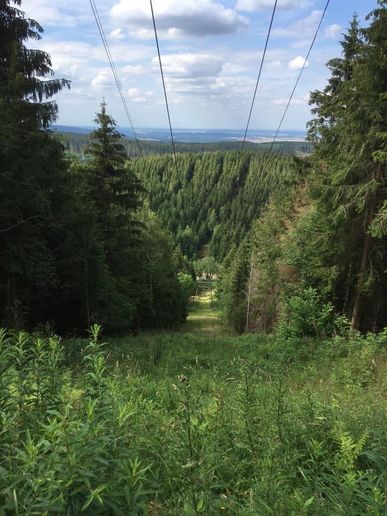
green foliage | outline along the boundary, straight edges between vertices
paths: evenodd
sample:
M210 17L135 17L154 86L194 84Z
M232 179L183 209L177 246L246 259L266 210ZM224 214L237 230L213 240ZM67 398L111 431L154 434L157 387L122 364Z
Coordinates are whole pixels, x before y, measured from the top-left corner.
M196 290L196 283L195 281L190 274L180 272L177 277L181 288L182 290L183 296L186 304L188 304L190 297L194 295Z
M0 455L0 511L9 514L233 514L384 514L386 474L386 406L383 396L386 386L386 334L362 336L358 333L347 334L323 341L303 338L303 347L295 340L286 341L252 335L237 338L192 335L180 333L151 333L100 344L101 327L93 326L88 340L61 341L55 337L0 331Z
M171 327L182 322L187 315L188 293L185 289L186 283L180 281L178 273L179 267L178 258L174 249L172 239L168 232L163 229L154 213L145 207L140 214L140 219L144 227L142 239L138 246L138 264L137 280L135 294L138 298L137 317L138 328Z
M205 254L214 257L220 264L233 245L239 245L250 228L253 221L261 211L272 191L283 181L292 158L284 156L268 156L262 153L213 152L200 154L179 154L175 163L170 156L155 156L133 160L133 169L142 179L145 189L151 193L150 206L160 219L161 223L172 233L183 254L192 259Z
M279 322L278 331L278 336L286 338L298 338L311 337L322 338L328 335L332 335L334 328L334 318L333 305L322 301L321 297L315 289L310 287L304 289L298 288L295 292L291 292L285 297L283 305L283 312Z
M309 292L315 292L338 313L349 319L353 329L380 331L387 323L386 299L387 291L386 258L387 245L385 232L386 214L385 162L386 152L386 53L387 9L384 1L369 15L367 28L361 29L357 17L353 19L347 32L343 35L341 57L330 60L328 65L331 75L324 90L311 92L313 120L309 124L309 136L316 145L314 154L307 160L293 160L294 166L287 168L288 176L278 186L288 185L288 191L278 188L271 195L268 205L253 226L251 237L250 272L242 288L246 294L245 308L240 304L246 316L246 330L272 331L278 323L280 314L290 311L286 306L296 288ZM320 330L313 331L300 327L301 319L294 327L295 333L320 335ZM306 327L314 321L305 308L304 313ZM290 307L298 313L299 305Z
M249 247L246 241L241 246L228 257L231 263L222 279L220 293L220 298L225 321L228 326L237 334L241 334L246 329L246 317L248 293L248 287L247 285L250 271L249 262Z
M351 317L352 328L382 327L387 322L386 315L378 308L387 291L385 270L386 252L386 242L383 228L384 220L386 157L386 127L387 103L385 94L387 87L386 72L387 62L386 53L387 9L383 0L367 18L369 22L367 28L360 29L358 18L354 17L342 42L342 57L330 60L328 64L331 76L325 89L311 93L312 112L317 116L309 123L309 137L317 144L314 157L315 175L312 194L316 201L317 215L324 223L324 235L320 240L327 251L320 264L328 268L336 266L337 274L332 287L333 300L347 298L340 307Z
M215 152L240 151L241 145L240 141L223 141L207 143L196 143L175 141L175 147L179 153L196 153ZM60 140L66 147L68 153L78 156L82 155L88 144L88 134L83 134L72 132L73 128L69 127L58 126L56 132ZM306 141L297 142L287 141L282 141L274 143L274 152L286 155L309 154L313 151L313 144ZM169 142L146 140L140 140L141 149L144 156L170 154L171 148ZM132 138L122 137L122 143L126 150L128 156L133 157L138 156L138 148L135 142ZM250 142L245 142L245 148L251 151L266 150L268 143L257 144Z
M44 52L30 49L30 40L39 40L42 29L37 22L26 18L18 8L20 1L12 2L5 0L0 3L1 56L0 83L0 109L2 116L0 131L0 321L15 329L30 328L48 324L61 334L82 333L94 322L99 322L110 332L136 331L143 327L168 326L181 322L185 313L185 301L179 287L175 260L169 236L147 220L142 220L143 188L127 159L127 153L113 120L106 112L105 102L96 118L97 128L88 137L87 159L79 160L72 157L67 161L63 145L46 130L57 118L57 105L51 98L64 87L70 86L68 81L47 78L52 74L50 57Z
M219 274L220 270L220 265L218 264L213 256L206 256L198 260L194 261L193 266L197 277L204 275L210 279Z
M1 60L0 77L0 110L1 114L0 137L0 190L1 194L0 215L0 320L18 328L41 322L42 312L50 319L50 307L58 293L62 279L59 263L63 255L62 232L69 230L72 206L69 198L70 188L62 146L59 142L53 141L46 129L57 118L57 105L51 98L64 87L69 87L68 81L49 78L52 74L50 57L44 52L30 48L31 40L39 40L43 30L37 22L26 18L18 8L20 1L12 2L5 0L0 3Z

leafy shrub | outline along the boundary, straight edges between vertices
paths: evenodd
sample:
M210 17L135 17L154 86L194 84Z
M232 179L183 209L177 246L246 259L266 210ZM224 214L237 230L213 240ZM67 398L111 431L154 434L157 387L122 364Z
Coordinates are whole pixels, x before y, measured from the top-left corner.
M285 338L314 337L320 338L332 334L334 327L334 321L333 306L330 302L325 303L315 289L310 287L301 289L283 298L283 314L278 329L278 335Z

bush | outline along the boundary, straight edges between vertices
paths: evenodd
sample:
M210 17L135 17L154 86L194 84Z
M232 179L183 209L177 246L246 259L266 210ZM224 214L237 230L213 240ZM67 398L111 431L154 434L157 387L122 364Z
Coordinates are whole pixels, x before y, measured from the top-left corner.
M284 297L283 302L283 311L278 328L278 336L286 338L296 338L311 337L322 338L332 334L334 330L334 319L333 306L330 302L325 303L315 289L310 287L303 289Z

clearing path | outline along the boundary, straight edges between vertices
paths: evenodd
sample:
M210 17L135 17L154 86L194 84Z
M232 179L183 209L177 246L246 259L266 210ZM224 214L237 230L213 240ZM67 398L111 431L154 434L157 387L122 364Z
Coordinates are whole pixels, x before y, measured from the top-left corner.
M211 293L207 291L202 293L194 298L194 300L190 306L189 314L185 323L181 326L180 331L192 333L204 334L221 335L223 332L220 319L220 313L216 303L212 299Z

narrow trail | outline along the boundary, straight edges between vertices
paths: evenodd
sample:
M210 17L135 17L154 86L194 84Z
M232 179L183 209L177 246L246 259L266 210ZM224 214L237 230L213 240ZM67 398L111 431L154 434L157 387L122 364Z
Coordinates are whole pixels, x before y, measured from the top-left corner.
M220 318L220 312L215 302L212 301L210 292L205 292L195 297L194 300L190 306L189 314L185 323L181 326L180 331L190 333L201 334L220 335L224 334Z

